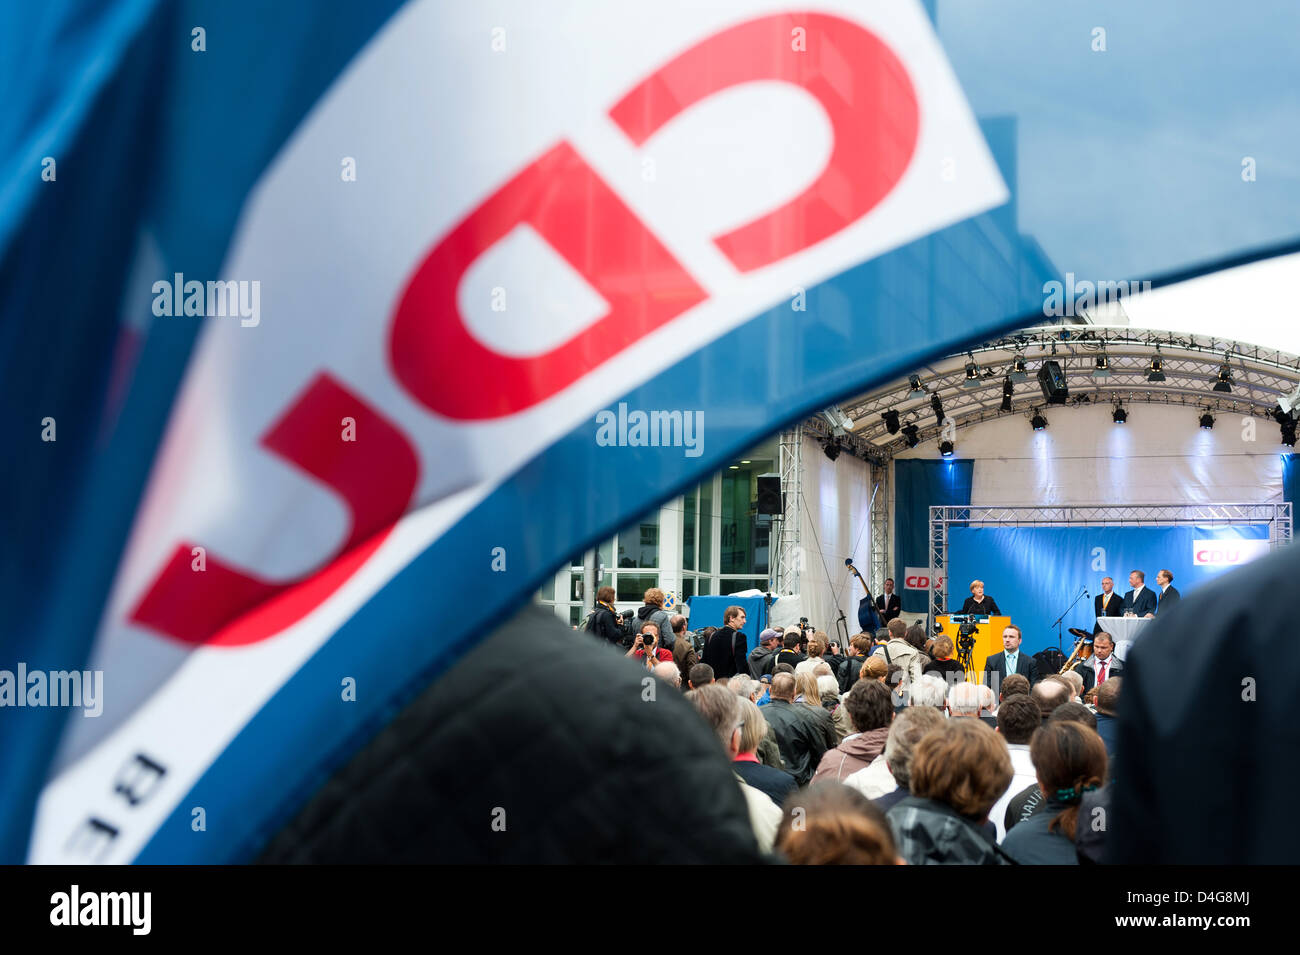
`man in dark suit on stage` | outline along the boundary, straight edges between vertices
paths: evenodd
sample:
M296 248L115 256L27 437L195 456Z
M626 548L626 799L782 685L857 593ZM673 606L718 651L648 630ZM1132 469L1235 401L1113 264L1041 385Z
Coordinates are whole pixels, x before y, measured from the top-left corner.
M1003 680L1011 673L1018 673L1026 677L1032 686L1040 680L1036 662L1029 654L1021 652L1020 647L1022 636L1019 628L1013 624L1004 628L1003 637L1004 651L988 657L985 664L985 685L998 692Z
M1132 612L1139 617L1154 617L1158 602L1155 592L1145 587L1144 580L1144 572L1135 570L1130 573L1129 581L1132 589L1125 594L1123 608L1125 612Z
M1123 601L1119 594L1113 592L1114 583L1112 578L1106 577L1101 580L1102 593L1098 594L1094 599L1094 616L1098 618L1107 617L1121 617L1123 613ZM1094 623L1094 635L1102 629L1100 624Z
M886 625L901 614L901 599L894 591L895 583L892 578L887 578L884 582L884 592L875 598L875 604L882 621L882 625Z
M1166 569L1161 569L1157 575L1157 583L1161 590L1156 614L1173 609L1180 598L1180 592L1172 586L1173 576L1172 572Z

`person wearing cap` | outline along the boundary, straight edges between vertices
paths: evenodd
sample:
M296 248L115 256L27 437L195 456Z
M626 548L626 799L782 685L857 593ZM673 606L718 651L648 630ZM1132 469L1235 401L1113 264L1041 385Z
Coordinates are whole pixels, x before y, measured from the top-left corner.
M757 645L749 654L747 658L748 671L755 680L766 674L770 674L775 662L775 657L782 644L782 634L771 628L761 631Z

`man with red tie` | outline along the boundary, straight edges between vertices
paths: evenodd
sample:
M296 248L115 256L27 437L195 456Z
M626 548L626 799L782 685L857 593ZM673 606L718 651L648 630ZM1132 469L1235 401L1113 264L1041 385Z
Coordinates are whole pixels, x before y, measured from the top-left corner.
M1113 656L1114 648L1113 637L1108 633L1101 631L1094 636L1094 656L1078 667L1078 671L1084 680L1084 693L1094 686L1099 685L1108 679L1123 674L1123 662Z
M1112 578L1104 577L1101 582L1102 593L1094 597L1094 614L1095 618L1112 617L1121 617L1123 613L1123 600L1121 596L1113 592L1114 583ZM1100 623L1094 623L1094 636L1102 630Z

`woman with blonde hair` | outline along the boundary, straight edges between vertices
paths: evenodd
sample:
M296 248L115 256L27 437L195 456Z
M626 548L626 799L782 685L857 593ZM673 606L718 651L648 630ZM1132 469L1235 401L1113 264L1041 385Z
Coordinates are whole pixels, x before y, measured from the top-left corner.
M985 594L983 580L973 580L970 586L971 596L966 599L960 612L964 614L974 614L994 616L1001 616L1001 612L992 597Z
M888 665L881 657L873 656L866 659L860 668L859 679L868 679L883 682L888 672Z
M760 759L757 751L769 733L769 726L759 707L745 696L740 696L742 727L738 753L733 763L733 771L751 786L767 794L777 805L798 788L795 778L791 773L764 764Z
M795 673L796 703L803 703L811 707L822 709L821 693L817 682L817 678L811 670Z

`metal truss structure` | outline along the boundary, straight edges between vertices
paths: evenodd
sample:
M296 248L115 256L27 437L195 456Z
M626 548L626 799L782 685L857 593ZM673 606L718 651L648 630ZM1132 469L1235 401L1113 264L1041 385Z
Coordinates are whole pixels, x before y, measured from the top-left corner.
M889 458L908 447L905 435L889 434L882 413L897 411L901 425L916 424L918 442L934 438L942 427L930 403L938 395L945 415L957 428L1006 415L1031 415L1046 404L1035 376L1043 360L1059 362L1071 392L1066 404L1181 404L1205 410L1268 418L1282 396L1293 393L1300 383L1300 356L1220 338L1131 328L1126 326L1063 325L1034 327L991 341L918 371L924 394L910 398L907 379L892 382L840 405L855 424L851 435L873 450ZM1014 383L1009 410L1002 410L1003 388L1017 358L1024 361L1025 378ZM1230 392L1213 391L1225 362L1232 373ZM1162 361L1163 382L1147 379L1152 358ZM976 379L967 378L966 365L973 361L977 367ZM1098 374L1097 359L1104 356L1108 367Z
M890 470L889 463L885 461L872 464L873 493L874 498L870 515L870 572L869 577L873 595L883 594L883 583L888 573L890 559L889 532L889 506Z
M779 442L778 467L781 483L783 512L779 522L777 537L777 555L773 584L774 592L780 595L799 593L802 564L800 532L801 455L803 429L798 426L781 433Z
M1236 503L1137 505L1060 505L931 506L930 511L930 561L929 628L933 629L936 616L945 612L948 596L947 576L949 529L954 523L964 527L1085 526L1158 526L1267 524L1270 528L1269 542L1274 549L1291 543L1293 530L1292 504L1287 503Z

